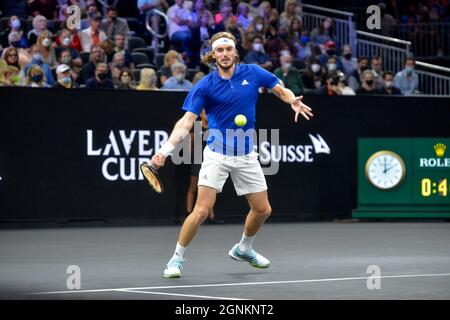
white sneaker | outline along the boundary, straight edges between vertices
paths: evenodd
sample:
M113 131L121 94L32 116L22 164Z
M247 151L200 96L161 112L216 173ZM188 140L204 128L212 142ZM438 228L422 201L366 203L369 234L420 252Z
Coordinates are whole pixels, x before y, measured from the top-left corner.
M168 278L177 278L181 277L181 271L183 268L183 264L185 260L185 259L177 257L172 257L170 261L168 262L164 271L163 277Z
M268 268L270 265L270 261L266 258L252 249L248 251L241 251L239 248L239 244L235 244L233 248L229 251L229 256L234 260L239 261L243 261L247 262L252 266L258 268Z

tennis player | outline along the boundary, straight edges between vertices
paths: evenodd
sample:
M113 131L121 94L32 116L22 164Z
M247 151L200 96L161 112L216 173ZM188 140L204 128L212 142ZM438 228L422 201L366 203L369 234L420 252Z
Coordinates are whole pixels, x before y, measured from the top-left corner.
M255 123L255 111L260 86L270 90L280 99L291 106L295 113L295 123L300 113L306 120L313 116L309 107L301 102L302 96L296 97L291 90L283 88L276 76L260 67L252 64L240 64L234 36L226 32L214 34L210 41L213 50L202 58L205 65L213 62L218 66L215 70L200 80L191 90L186 98L182 109L187 112L176 124L168 140L151 159L151 164L158 169L164 165L166 159L174 149L188 134L203 108L206 112L210 128L224 135L210 134L203 155L203 160L198 179L198 197L193 211L183 223L173 257L168 262L163 274L167 278L180 278L183 266L185 249L193 239L199 227L208 216L216 200L216 194L221 192L224 184L230 174L238 196L245 195L250 207L246 220L241 241L233 246L228 255L234 260L247 262L252 266L258 268L268 268L271 262L252 248L255 235L271 213L271 207L268 200L267 187L264 175L258 159L258 155L253 149L253 135L245 135L243 143L235 143L236 138L228 138L227 129L253 130ZM244 114L248 120L244 127L238 127L233 120L237 114Z

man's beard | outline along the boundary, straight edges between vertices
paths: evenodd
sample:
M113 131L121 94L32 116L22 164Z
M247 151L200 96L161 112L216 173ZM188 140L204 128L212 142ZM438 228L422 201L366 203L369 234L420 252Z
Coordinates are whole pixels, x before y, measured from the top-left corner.
M232 67L234 66L236 62L234 60L233 63L228 66L224 66L220 63L218 62L216 63L218 67L220 67L222 70L227 71Z

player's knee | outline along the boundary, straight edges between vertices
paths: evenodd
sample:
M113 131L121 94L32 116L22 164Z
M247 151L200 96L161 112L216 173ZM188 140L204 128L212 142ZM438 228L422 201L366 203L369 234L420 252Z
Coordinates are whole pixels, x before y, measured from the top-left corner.
M207 219L210 213L211 209L206 206L198 205L194 208L195 213L200 221L201 222L202 222Z
M257 208L256 213L258 215L264 218L268 218L271 214L272 210L271 206L268 203L267 205Z

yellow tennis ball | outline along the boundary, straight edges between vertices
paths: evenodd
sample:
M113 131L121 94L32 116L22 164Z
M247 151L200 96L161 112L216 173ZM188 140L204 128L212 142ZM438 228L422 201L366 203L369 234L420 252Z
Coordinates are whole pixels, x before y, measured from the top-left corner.
M245 126L247 122L247 119L245 115L241 114L240 114L236 116L234 120L235 124L240 127Z

